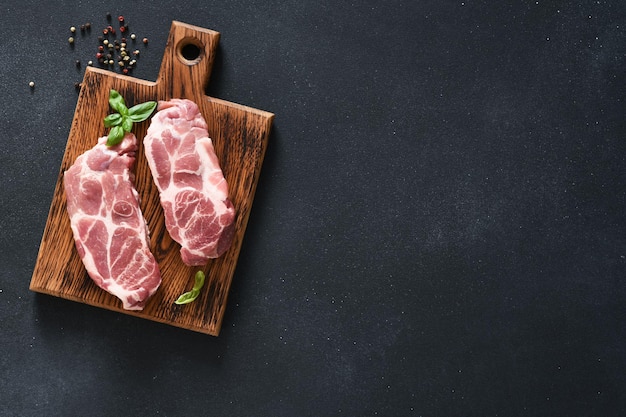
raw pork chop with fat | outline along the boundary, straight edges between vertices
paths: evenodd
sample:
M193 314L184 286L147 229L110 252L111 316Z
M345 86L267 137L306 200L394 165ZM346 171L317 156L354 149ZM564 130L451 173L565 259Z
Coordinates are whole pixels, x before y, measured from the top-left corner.
M156 185L160 193L160 201L164 211L166 227L171 237L181 245L181 257L184 263L191 266L203 265L211 258L216 258L223 254L230 246L234 235L235 210L228 196L228 185L224 177L204 120L195 102L185 99L173 99L168 101L159 101L157 113L153 116L144 141L145 154Z
M139 197L133 183L134 177L132 170L138 143L133 133L128 133L120 144L110 147L106 145L107 137L100 138L97 145L78 157L73 165L64 173L64 184L67 200L67 206L76 247L89 275L98 286L119 298L126 310L142 310L147 300L157 290L162 280L157 262L149 249L148 228L139 206Z

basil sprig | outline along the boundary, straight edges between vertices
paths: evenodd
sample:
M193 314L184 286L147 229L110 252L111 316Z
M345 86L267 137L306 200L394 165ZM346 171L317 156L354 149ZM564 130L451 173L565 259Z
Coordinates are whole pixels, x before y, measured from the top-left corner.
M155 109L157 105L157 101L150 101L136 105L130 108L127 108L124 98L115 90L111 88L109 98L109 103L112 109L118 112L109 115L104 118L104 127L111 128L107 140L107 146L113 146L121 142L126 133L130 132L134 123L141 122L147 119Z
M182 294L175 302L175 304L187 304L193 301L199 296L201 288L203 287L205 279L205 275L202 271L198 271L195 276L194 281L195 279L194 285L191 291Z

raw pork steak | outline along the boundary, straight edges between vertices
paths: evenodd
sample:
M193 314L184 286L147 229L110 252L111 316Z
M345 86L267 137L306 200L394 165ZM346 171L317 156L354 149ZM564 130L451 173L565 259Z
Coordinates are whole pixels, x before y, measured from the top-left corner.
M64 183L67 200L67 206L76 247L89 275L98 286L119 298L126 310L142 310L148 298L154 293L161 283L160 272L156 261L149 249L148 240L148 228L139 207L139 196L133 185L134 175L131 171L135 160L137 141L134 135L129 132L120 144L108 148L106 144L107 137L100 138L96 146L78 157L74 164L64 173Z
M181 245L181 257L184 263L191 266L203 265L211 258L219 257L230 247L234 233L235 210L228 196L228 186L221 169L211 140L208 135L207 126L195 102L184 99L173 99L169 101L159 101L158 111L153 117L144 142L145 154L155 182L160 193L160 199L165 215L165 223L170 236Z

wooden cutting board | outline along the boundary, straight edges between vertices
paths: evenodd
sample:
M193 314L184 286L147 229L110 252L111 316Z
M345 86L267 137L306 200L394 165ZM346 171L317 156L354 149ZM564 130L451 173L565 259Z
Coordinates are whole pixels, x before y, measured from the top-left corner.
M86 69L49 213L30 285L31 290L184 328L217 336L220 330L229 291L249 216L263 160L274 114L210 97L204 94L211 70L220 34L214 31L174 21L171 27L158 77L155 83L91 67ZM151 249L160 266L162 277L162 284L141 312L123 310L118 299L96 286L88 276L76 250L67 213L63 176L78 156L95 145L98 138L109 133L103 124L103 118L111 112L108 101L110 89L116 89L125 99L128 107L150 100L167 100L173 98L187 98L197 103L204 117L225 177L229 185L230 198L237 212L235 237L231 247L222 257L210 261L205 267L189 267L182 263L179 253L180 246L170 238L165 226L157 189L153 182L143 151L142 143L150 120L134 125L133 129L140 146L136 160L136 185L141 201L141 208L150 230ZM173 304L179 295L191 289L194 275L200 268L205 272L206 280L199 299L187 305Z

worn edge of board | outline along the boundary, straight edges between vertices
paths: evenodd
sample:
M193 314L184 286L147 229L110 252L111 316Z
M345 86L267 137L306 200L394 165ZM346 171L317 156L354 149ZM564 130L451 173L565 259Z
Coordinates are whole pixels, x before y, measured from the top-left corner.
M87 87L81 89L64 154L30 286L31 290L171 325L217 336L220 330L229 290L245 232L268 141L274 114L261 110L204 95L204 88L208 79L219 33L174 21L168 39L160 72L156 82L141 80L104 70L90 67L85 70L84 82ZM99 100L106 103L93 118L100 124L101 119L108 111L108 88L134 90L131 95L136 99L169 99L174 94L187 98L195 99L210 127L209 134L213 140L221 136L220 145L215 147L218 157L225 152L223 125L221 118L231 119L232 114L241 118L240 130L245 133L252 127L251 133L258 143L252 163L252 171L246 176L227 162L230 171L229 188L242 195L230 197L239 205L235 238L229 252L228 265L220 286L215 278L207 276L207 286L198 300L185 308L194 309L191 318L196 318L195 322L180 323L175 320L181 314L181 306L169 307L169 316L158 315L159 297L152 297L142 312L122 310L118 299L96 286L87 275L83 265L76 253L66 210L63 183L63 173L83 151L92 147L94 143L76 143L80 125L86 123L80 112L84 105L90 104L86 93L96 95L106 93L106 97ZM192 39L198 34L211 37L204 45L206 55L209 59L204 81L196 80L203 87L190 90L188 86L179 91L173 73L163 73L168 65L176 67L180 71L188 71L176 61L177 46L181 40ZM75 263L60 271L48 271L50 257L46 251L58 243L64 233L67 248L69 233L70 247ZM172 246L176 248L175 256L179 257L177 245L161 227L161 237L152 230L150 238L153 252L163 244L160 239L166 241L164 250L170 255ZM143 179L152 187L153 200L155 195L151 175L146 175L147 170L141 143L134 172L144 169ZM56 286L51 283L53 272L61 272L63 276ZM207 275L216 270L211 260L204 269ZM147 125L142 125L136 135L139 140L144 136ZM156 205L151 216L159 216L160 204ZM189 283L183 282L174 291L182 291ZM217 301L219 305L203 309L209 302ZM79 288L68 289L68 280ZM252 118L258 123L246 126ZM85 299L85 292L91 292L91 298ZM244 176L233 181L234 174ZM123 88L118 87L125 81L129 84ZM136 179L135 187L142 193ZM231 188L231 182L235 182L237 186ZM142 210L147 219L143 203ZM80 262L76 266L76 257Z

